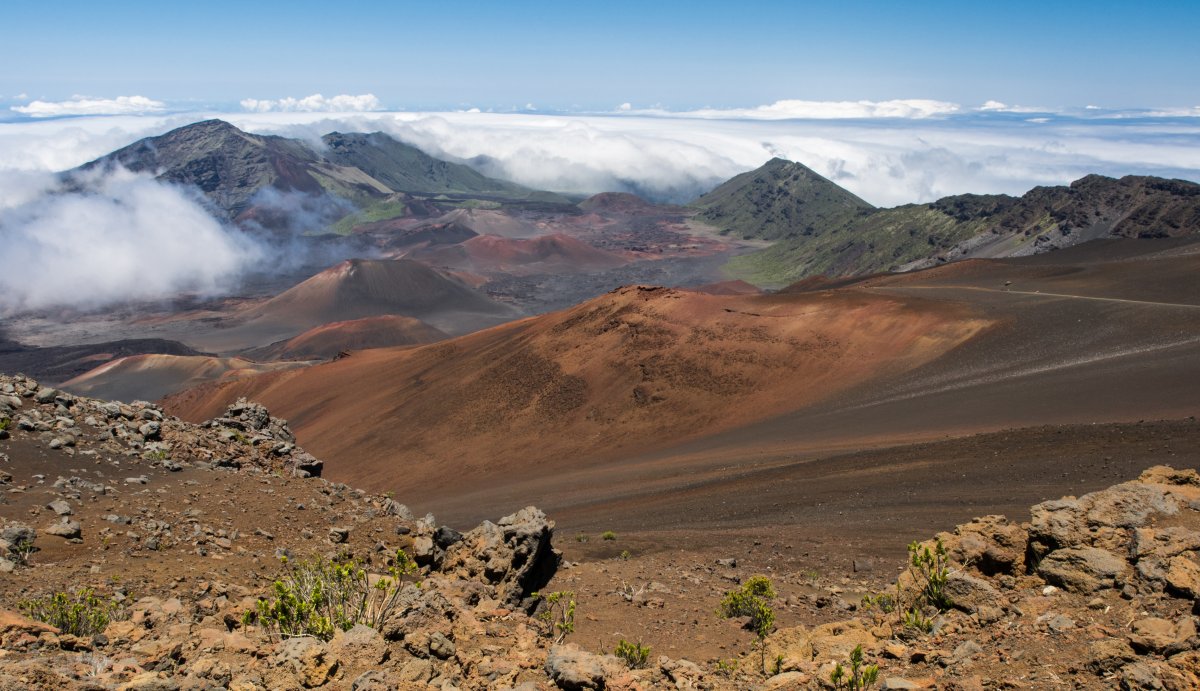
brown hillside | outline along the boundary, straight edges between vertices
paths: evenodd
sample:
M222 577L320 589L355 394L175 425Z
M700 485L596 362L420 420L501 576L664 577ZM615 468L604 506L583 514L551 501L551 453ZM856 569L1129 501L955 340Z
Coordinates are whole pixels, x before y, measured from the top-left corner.
M955 306L855 293L796 296L716 296L660 288L627 287L565 311L510 324L448 342L414 349L367 351L318 367L194 390L170 399L171 411L194 421L213 416L230 400L243 396L264 402L288 418L311 449L329 461L332 475L374 487L409 488L488 483L513 473L540 473L582 467L793 410L874 377L904 371L929 361L979 332L989 323Z

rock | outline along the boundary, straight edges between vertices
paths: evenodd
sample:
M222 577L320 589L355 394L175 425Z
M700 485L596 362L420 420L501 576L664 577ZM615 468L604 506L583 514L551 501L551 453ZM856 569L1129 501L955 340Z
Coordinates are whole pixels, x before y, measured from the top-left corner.
M440 548L445 549L462 540L462 533L447 526L441 526L434 532L433 537L434 543Z
M339 527L332 527L329 531L327 537L328 541L334 544L339 544L347 542L350 532L349 528Z
M1024 557L1029 537L1028 532L1020 526L1010 524L1004 516L991 515L974 519L970 523L958 526L952 534L942 536L952 560L958 563L969 564L986 575L1009 574L1015 573L1024 567Z
M411 683L423 683L429 680L432 675L433 669L432 664L429 660L420 658L412 658L402 665L399 672L399 681Z
M528 507L493 524L487 521L463 535L462 539L448 548L441 567L443 572L454 574L460 578L484 582L495 586L497 600L506 607L531 610L536 604L529 595L543 588L557 570L562 555L551 547L554 522L548 520L543 512L533 507Z
M1105 676L1119 669L1136 658L1136 655L1126 640L1115 638L1105 638L1090 644L1088 658L1085 664L1087 670L1098 676Z
M1124 582L1129 570L1129 565L1125 560L1105 550L1092 547L1075 547L1055 550L1047 555L1038 566L1038 573L1048 581L1076 593L1088 593L1105 588L1119 587Z
M975 577L961 571L951 571L947 576L945 591L950 598L953 607L962 611L972 614L977 612L981 606L991 605L1000 599L1000 593L986 581Z
M35 637L43 633L49 633L56 634L60 633L60 629L45 623L36 621L14 611L0 609L0 636L7 637L10 633L19 632L29 634Z
M138 429L139 433L147 440L151 440L159 438L161 430L161 424L156 421L149 421L142 425Z
M767 679L762 691L783 691L793 689L802 688L811 681L810 676L800 672L792 671L775 675Z
M134 676L127 682L117 687L118 691L178 691L180 684L176 681L158 672L142 672Z
M51 524L41 530L43 533L68 539L76 539L81 537L81 526L77 521L72 521L65 517L60 522Z
M1196 635L1195 625L1188 616L1177 623L1169 620L1155 617L1147 617L1133 622L1128 639L1133 650L1141 654L1150 653L1159 653L1175 649L1174 652L1179 652L1189 639Z
M553 646L548 653L545 668L550 677L561 690L574 691L586 689L605 689L607 672L604 657L583 651L573 644Z
M55 513L60 516L68 516L74 513L72 508L69 503L61 499L50 502L47 506L49 508Z
M884 678L880 688L888 691L897 690L919 689L923 687L914 682L902 678L894 677Z
M275 663L288 669L294 673L305 687L311 688L323 685L337 668L339 663L324 643L312 638L303 637L286 639L280 643L274 656Z
M443 660L448 659L456 654L456 648L455 644L440 632L436 631L430 634L429 645L429 651L433 656Z
M34 397L35 401L40 404L46 404L53 403L59 394L59 391L50 387L40 387Z
M1192 599L1200 598L1200 566L1192 559L1178 554L1169 560L1165 579L1168 587L1171 591Z
M386 643L380 633L374 629L362 624L358 624L347 631L338 631L329 644L329 650L335 658L352 667L373 667L378 665L387 658L388 654Z

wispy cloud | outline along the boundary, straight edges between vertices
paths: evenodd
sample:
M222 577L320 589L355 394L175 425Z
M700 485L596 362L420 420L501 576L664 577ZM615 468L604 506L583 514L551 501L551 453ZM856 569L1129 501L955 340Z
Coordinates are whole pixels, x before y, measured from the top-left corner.
M246 111L262 113L273 112L366 112L382 110L382 104L374 94L350 95L342 94L327 98L320 94L314 94L300 99L290 97L274 100L263 100L250 98L242 100L240 104Z
M144 96L121 96L111 99L76 96L64 101L51 101L35 100L26 105L11 107L12 111L37 118L86 115L111 115L156 113L164 111L167 107L164 102L151 99Z

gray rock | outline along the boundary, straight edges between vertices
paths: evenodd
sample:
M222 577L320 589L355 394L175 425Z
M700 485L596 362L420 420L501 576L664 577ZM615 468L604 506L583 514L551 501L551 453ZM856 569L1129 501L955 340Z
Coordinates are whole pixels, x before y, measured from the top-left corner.
M61 499L50 502L47 506L59 516L68 516L74 513L72 508L69 503Z
M68 539L76 539L81 537L81 525L76 521L72 521L64 517L60 522L52 524L42 529L43 533Z
M896 690L919 689L923 687L913 682L902 678L894 677L890 677L883 680L881 688L885 690Z
M139 433L148 440L159 438L161 431L161 424L156 421L149 421L142 425L138 429Z
M945 589L946 593L950 598L953 607L970 614L976 613L980 607L993 604L999 600L1000 596L999 592L986 581L961 571L953 571L948 574Z
M50 387L40 387L34 397L34 399L37 403L44 404L53 403L59 394L59 391Z
M444 660L453 656L456 652L456 645L440 632L435 631L430 635L429 644L429 650L431 654L440 659Z
M328 531L327 539L334 544L339 544L347 542L350 534L350 529L343 527L333 527Z

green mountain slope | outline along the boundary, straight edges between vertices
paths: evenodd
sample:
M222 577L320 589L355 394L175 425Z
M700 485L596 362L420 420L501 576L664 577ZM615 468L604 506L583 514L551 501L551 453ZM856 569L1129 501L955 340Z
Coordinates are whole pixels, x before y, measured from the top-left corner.
M1200 233L1200 185L1186 181L1134 176L1117 179L1092 174L1067 186L1037 187L1019 198L1005 195L957 195L926 204L883 209L831 221L810 234L793 235L764 250L732 259L726 268L732 275L762 285L783 285L812 275L853 276L883 271L908 270L964 258L1022 256L1071 246L1098 238L1170 237Z
M820 234L825 228L846 223L872 209L871 205L801 164L775 157L758 169L736 176L693 202L691 206L701 210L697 218L726 232L749 239L779 240Z

